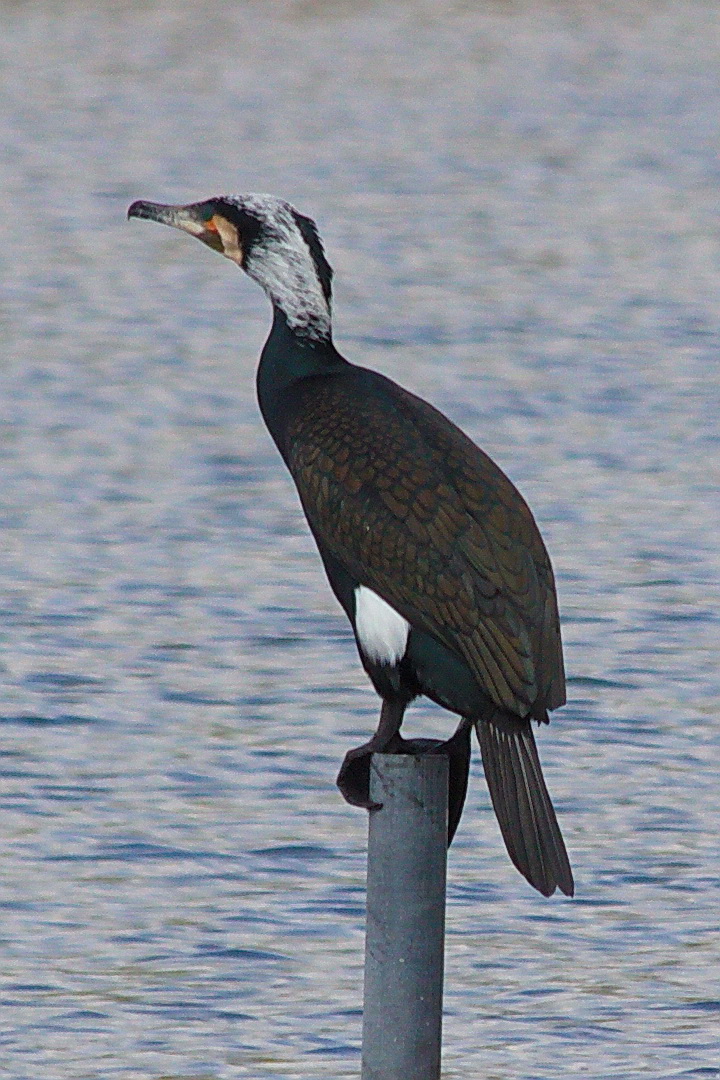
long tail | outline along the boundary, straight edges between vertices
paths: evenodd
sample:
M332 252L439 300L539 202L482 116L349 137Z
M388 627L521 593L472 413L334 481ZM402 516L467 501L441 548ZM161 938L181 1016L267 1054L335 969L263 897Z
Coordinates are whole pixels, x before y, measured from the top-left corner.
M546 896L552 895L558 887L568 897L574 894L573 875L553 806L545 784L530 722L496 709L490 716L476 722L476 729L481 749L484 769L493 805L507 850L512 862L529 883Z

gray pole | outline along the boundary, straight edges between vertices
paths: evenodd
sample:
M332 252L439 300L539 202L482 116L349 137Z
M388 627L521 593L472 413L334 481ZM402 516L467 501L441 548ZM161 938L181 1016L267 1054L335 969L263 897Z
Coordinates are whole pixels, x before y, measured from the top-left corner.
M448 798L448 759L445 755L375 754L371 761L370 797L383 806L369 814L367 905L362 1062L362 1080L440 1080Z

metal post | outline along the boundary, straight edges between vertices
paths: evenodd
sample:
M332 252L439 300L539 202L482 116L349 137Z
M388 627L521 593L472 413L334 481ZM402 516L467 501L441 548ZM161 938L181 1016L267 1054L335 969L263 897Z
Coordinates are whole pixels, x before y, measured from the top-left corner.
M375 754L372 759L370 797L383 808L369 812L369 825L362 1068L362 1080L440 1080L448 801L448 759L445 755Z

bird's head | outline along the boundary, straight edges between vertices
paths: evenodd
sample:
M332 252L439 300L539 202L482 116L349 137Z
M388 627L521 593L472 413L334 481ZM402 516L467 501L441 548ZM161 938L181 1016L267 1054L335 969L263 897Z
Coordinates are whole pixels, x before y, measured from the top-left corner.
M285 201L271 195L248 194L218 197L185 205L168 205L142 201L133 202L128 211L128 218L141 218L163 223L191 234L238 265L267 292L275 308L282 312L291 328L310 337L329 338L332 274L315 223Z

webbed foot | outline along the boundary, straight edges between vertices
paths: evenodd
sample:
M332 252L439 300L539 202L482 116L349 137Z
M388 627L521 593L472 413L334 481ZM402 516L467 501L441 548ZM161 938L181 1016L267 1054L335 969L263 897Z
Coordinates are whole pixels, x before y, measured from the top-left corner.
M461 818L467 791L471 754L471 735L473 724L469 721L463 719L451 738L445 741L426 738L418 738L410 740L402 740L404 747L400 752L419 754L445 754L448 758L449 769L448 782L448 848L452 842Z
M406 740L396 732L388 740L379 739L377 733L368 743L347 752L337 779L337 785L347 803L370 810L379 809L382 804L372 801L369 794L371 760L373 753L444 754L449 758L448 823L448 847L451 844L461 817L467 792L471 747L470 739L472 724L463 719L452 737L447 741L425 738Z
M347 752L344 759L336 781L338 787L344 798L349 804L371 810L380 808L381 804L371 801L369 793L371 755L378 749L371 739L368 743Z
M403 719L406 703L401 701L383 700L382 708L377 730L371 739L361 746L347 752L336 781L338 787L348 803L370 810L380 808L381 804L372 801L369 794L371 757L374 752L401 752L398 745L404 742L398 733Z

